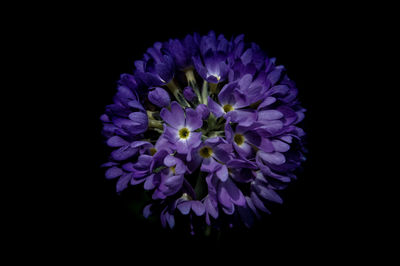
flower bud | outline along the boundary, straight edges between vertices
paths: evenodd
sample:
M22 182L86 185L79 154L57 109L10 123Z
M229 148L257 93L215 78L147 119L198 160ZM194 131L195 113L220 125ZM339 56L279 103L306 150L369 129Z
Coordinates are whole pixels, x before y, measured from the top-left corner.
M184 89L183 93L186 100L191 101L196 97L196 95L193 90L190 86L188 86Z
M170 98L168 92L163 89L159 87L156 87L154 90L149 92L148 97L149 101L155 105L159 107L164 107L169 105L170 103Z

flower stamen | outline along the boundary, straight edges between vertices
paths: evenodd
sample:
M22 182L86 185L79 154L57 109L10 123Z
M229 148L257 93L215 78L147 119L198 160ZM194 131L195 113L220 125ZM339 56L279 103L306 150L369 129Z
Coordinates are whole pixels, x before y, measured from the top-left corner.
M200 156L204 158L210 158L212 156L213 152L212 148L208 146L203 146L205 147L202 147L199 151Z
M224 112L226 113L231 111L234 110L233 106L229 104L225 104L223 107Z
M243 144L245 139L243 135L241 134L235 134L234 136L234 140L237 145L240 146Z
M190 133L189 129L185 128L183 128L179 130L179 137L182 139L187 139L189 137Z

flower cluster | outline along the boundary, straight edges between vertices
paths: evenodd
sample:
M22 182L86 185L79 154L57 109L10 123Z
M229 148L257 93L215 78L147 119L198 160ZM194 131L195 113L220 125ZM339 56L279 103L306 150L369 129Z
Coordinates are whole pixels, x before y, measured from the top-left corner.
M269 202L281 203L282 199L276 191L284 189L291 180L296 178L294 172L305 159L302 141L304 134L303 130L295 125L303 119L305 110L298 104L296 84L287 77L284 66L275 65L275 58L268 58L257 44L245 42L243 35L228 39L211 31L207 36L188 35L183 39L173 39L163 43L158 42L145 53L143 59L135 62L134 74L122 74L113 104L107 106L105 112L101 117L103 124L103 134L107 139L107 145L113 148L109 161L102 166L107 167L105 175L108 179L118 179L116 188L119 193L129 186L141 184L151 197L151 201L143 210L144 217L158 213L164 226L174 227L176 216L190 216L190 220L218 226L226 223L232 225L239 221L250 227L256 217L260 217L261 212L270 213L265 204Z

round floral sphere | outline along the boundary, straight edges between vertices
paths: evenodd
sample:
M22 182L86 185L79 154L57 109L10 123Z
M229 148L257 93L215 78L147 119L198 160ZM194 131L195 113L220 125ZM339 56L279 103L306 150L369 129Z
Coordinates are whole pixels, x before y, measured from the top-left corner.
M275 64L275 58L268 58L256 43L245 43L243 34L228 40L223 36L211 32L204 37L197 34L188 35L183 39L171 39L165 43L158 42L148 49L141 60L135 62L135 73L122 75L112 104L107 106L101 118L107 145L113 149L108 162L102 165L106 168L106 179L117 179L116 188L118 193L132 185L140 185L149 195L150 200L143 210L143 216L158 215L163 226L175 227L176 216L187 216L193 231L197 228L231 226L240 223L250 228L256 218L261 217L261 212L269 213L268 206L271 202L283 203L277 191L285 188L289 182L296 178L295 171L305 159L303 143L304 131L296 125L304 118L304 111L297 98L298 91L293 81L288 78L284 67Z

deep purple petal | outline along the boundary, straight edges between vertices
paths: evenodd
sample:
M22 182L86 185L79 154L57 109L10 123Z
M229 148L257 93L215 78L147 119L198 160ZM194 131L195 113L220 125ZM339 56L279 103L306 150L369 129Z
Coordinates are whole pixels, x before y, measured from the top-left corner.
M165 125L164 126L164 137L169 141L172 143L178 142L179 138L178 130L172 127Z
M220 161L224 163L225 163L231 159L232 147L232 145L230 144L219 144L219 145L213 148L214 157Z
M235 99L233 95L233 92L236 87L236 83L231 83L227 84L223 87L218 95L218 99L221 105L229 104L233 105L235 103Z
M213 113L216 118L220 117L225 114L225 113L220 105L215 102L211 97L208 97L208 106L209 110Z
M256 113L252 111L238 110L233 110L228 113L227 116L231 118L232 122L239 123L239 125L244 126L246 127L251 125L256 119Z
M258 167L255 164L249 161L247 161L239 159L233 159L229 161L228 161L226 165L231 168L244 168L255 169Z
M183 215L187 215L190 211L192 205L192 201L185 201L177 205L177 207L179 210Z
M152 204L149 204L145 206L143 210L143 216L147 219L151 214L151 210Z
M241 158L248 158L253 152L252 146L245 142L244 143L240 145L240 146L235 143L234 146L235 149Z
M263 186L258 186L258 190L257 191L259 196L263 197L263 198L274 202L279 203L281 204L283 201L281 197L273 190Z
M174 128L179 129L183 127L184 127L185 120L184 113L182 108L178 103L174 101L171 105L171 111L167 110L169 109L164 108L161 110L160 115L164 121Z
M233 132L232 128L229 123L230 119L229 117L227 121L226 120L225 128L225 132L226 140L231 143L232 143L233 139Z
M238 84L241 90L243 91L247 89L250 85L252 81L253 77L251 76L253 75L247 74L245 75L240 79Z
M182 185L183 181L183 175L174 175L176 176L171 176L166 178L164 185L170 188L174 188L179 187Z
M203 123L202 119L201 118L201 114L190 108L187 108L186 111L186 127L191 131L193 131L201 127Z
M191 132L190 134L190 138L188 139L187 144L189 149L196 148L201 144L201 139L202 133L200 132Z
M144 189L146 190L150 190L154 189L156 185L154 181L154 179L155 175L153 174L152 174L148 176L145 181L144 185Z
M183 90L183 94L186 100L191 101L196 97L196 95L192 88L189 86L188 86Z
M218 199L221 204L226 207L229 208L233 205L233 201L232 203L231 198L225 186L221 183L218 187Z
M197 216L200 216L204 214L205 212L205 207L202 202L198 201L192 201L192 209Z
M228 193L231 199L231 201L237 205L242 206L244 206L246 201L245 200L244 196L241 191L234 183L232 180L228 179L225 183L222 183L222 188L227 190Z
M284 155L282 153L276 152L268 153L261 151L258 152L260 158L269 163L277 165L281 165L281 164L285 163L286 160Z
M216 172L217 177L223 182L225 182L228 178L228 170L226 166L227 165L222 165L222 167L218 170Z
M111 157L115 160L120 161L127 159L131 157L137 153L137 149L136 148L132 148L128 145L126 146L120 147L120 148L116 150L111 153Z
M283 114L280 112L276 110L265 110L263 111L259 111L258 114L258 120L261 121L266 121L275 120L279 119L283 117Z
M116 166L110 168L106 171L105 176L108 179L112 179L122 175L123 173L122 169L118 167L114 167Z
M168 92L163 89L159 87L156 87L154 90L149 92L148 97L149 101L155 105L159 107L165 107L169 105L170 103L170 98Z
M267 137L274 135L278 132L283 128L283 123L279 120L274 120L270 121L264 125L257 128L257 132L262 136Z
M114 136L110 138L107 141L107 145L111 147L120 147L128 144L130 143L118 136Z
M201 165L201 171L207 172L211 173L216 171L220 165L220 164L216 162L213 158L206 158L208 159L203 159L203 161Z
M282 141L278 140L272 140L271 142L273 147L275 151L280 152L286 152L290 149L290 145L289 145L286 143Z
M135 112L129 114L129 119L133 121L134 123L130 126L129 127L128 131L134 134L139 134L145 132L147 129L148 119L146 114L141 112Z
M177 164L177 160L174 156L170 155L167 155L164 159L163 161L166 166L169 167L175 166Z
M270 105L275 102L276 102L276 98L272 97L267 97L267 99L266 97L258 107L258 109L261 109Z
M210 111L207 106L203 104L199 104L196 108L196 112L197 112L201 115L201 119L205 120L209 115Z
M205 199L204 203L205 207L205 209L212 217L216 219L218 216L218 210L214 205L212 201L209 196Z
M256 194L255 192L251 192L251 199L255 206L259 209L267 213L270 213L270 211L266 208L264 204L259 198Z
M189 151L188 143L187 140L180 140L175 143L175 145L176 149L179 154L187 154Z
M121 192L123 190L127 188L128 184L130 181L132 177L132 173L128 173L123 175L122 175L118 181L116 185L116 190L117 192Z
M273 152L274 150L274 148L272 142L267 138L263 138L260 145L258 146L262 151L267 152Z

